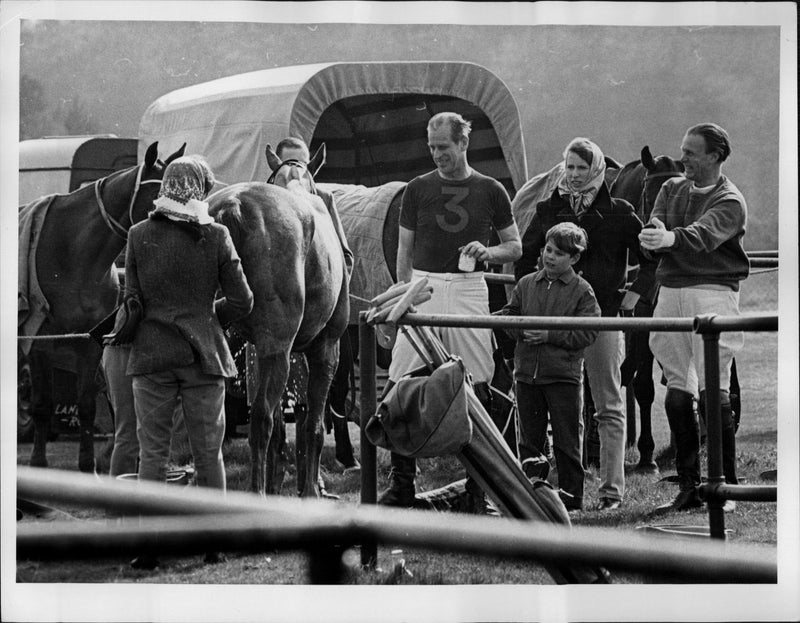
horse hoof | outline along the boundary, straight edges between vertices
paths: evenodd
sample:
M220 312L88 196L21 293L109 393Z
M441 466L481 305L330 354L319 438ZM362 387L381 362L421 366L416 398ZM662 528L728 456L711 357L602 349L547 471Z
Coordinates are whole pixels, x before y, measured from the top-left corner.
M659 466L653 461L648 462L640 462L635 466L634 471L638 473L649 474L659 474Z
M83 473L95 473L96 466L94 458L90 459L79 459L79 471Z
M39 455L32 455L30 459L29 465L33 467L48 468L48 462L45 456Z

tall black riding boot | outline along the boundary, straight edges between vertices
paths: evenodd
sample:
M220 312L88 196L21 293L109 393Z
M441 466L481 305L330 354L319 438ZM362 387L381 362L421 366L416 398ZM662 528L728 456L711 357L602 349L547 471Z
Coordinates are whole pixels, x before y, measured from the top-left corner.
M684 391L668 388L665 400L665 409L671 431L675 438L676 452L676 470L678 475L680 491L674 500L656 508L654 512L659 513L675 510L684 510L701 506L702 502L699 497L697 487L700 483L700 469L699 458L700 440L699 427L693 407L693 395Z
M477 482L468 474L466 479L465 488L466 492L465 513L483 515L488 513L488 505L485 493ZM491 389L487 383L476 383L473 389L482 406L490 416L498 431L502 434L504 422L498 422L493 418Z
M414 458L402 456L393 452L391 456L391 467L389 479L389 486L379 497L377 502L379 505L410 508L414 506L415 498L415 488L414 481L416 474L416 462Z
M736 446L735 442L736 428L735 417L731 401L728 393L723 391L720 394L720 408L721 430L722 453L723 473L727 484L738 484L738 479L736 473ZM701 413L705 413L706 403L706 391L700 392L699 406Z
M721 407L722 435L722 448L723 472L727 484L738 484L738 480L736 472L737 461L735 435L736 437L736 424L731 402L722 402Z

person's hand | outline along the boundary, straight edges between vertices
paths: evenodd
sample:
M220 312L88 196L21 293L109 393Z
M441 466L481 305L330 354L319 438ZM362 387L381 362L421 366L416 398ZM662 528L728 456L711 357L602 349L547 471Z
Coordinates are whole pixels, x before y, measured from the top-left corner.
M527 329L522 331L523 339L524 342L532 344L543 344L547 342L548 334L548 330L534 329Z
M460 253L473 257L478 261L489 261L490 253L489 248L477 241L472 241L467 244L459 248Z
M629 290L625 292L625 294L620 305L620 309L624 311L632 311L640 298L640 295Z
M647 227L642 229L638 237L643 248L650 251L665 249L673 246L675 241L675 234L667 230L663 222L654 217L650 222L651 227Z

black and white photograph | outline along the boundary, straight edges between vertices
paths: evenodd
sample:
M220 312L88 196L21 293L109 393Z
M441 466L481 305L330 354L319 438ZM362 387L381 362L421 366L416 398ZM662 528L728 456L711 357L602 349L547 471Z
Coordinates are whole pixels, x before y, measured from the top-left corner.
M798 306L797 4L793 2L342 2L0 0L0 275L2 621L278 621L375 622L781 621L800 619L800 420ZM16 248L17 331L11 329Z

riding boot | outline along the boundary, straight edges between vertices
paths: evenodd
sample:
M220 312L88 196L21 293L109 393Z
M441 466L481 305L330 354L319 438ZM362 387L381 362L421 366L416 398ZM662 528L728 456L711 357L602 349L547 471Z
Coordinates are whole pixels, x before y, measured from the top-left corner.
M738 484L738 479L736 473L736 455L735 438L736 432L735 417L731 400L730 395L723 391L720 394L720 413L723 472L727 484ZM700 410L704 415L706 406L706 391L700 392L699 406Z
M665 409L671 431L675 438L676 452L675 462L679 483L680 491L674 500L655 509L655 514L674 510L684 510L701 506L702 502L698 496L697 488L700 483L700 469L699 458L700 438L698 422L695 415L692 394L672 388L668 388L665 400Z
M737 461L736 452L736 429L733 411L731 403L721 403L721 409L722 431L722 449L723 473L727 484L738 484L736 465Z
M415 498L415 490L414 481L416 474L416 460L411 457L407 457L391 452L391 468L389 478L389 486L379 497L377 502L379 505L410 508L414 506Z
M474 481L468 473L465 484L466 495L465 508L465 513L483 515L488 512L488 505L485 493L475 480ZM476 396L481 404L488 414L492 417L492 399L491 390L488 383L476 383L473 388ZM497 428L499 433L502 433L505 422L498 422L493 417L492 420Z

